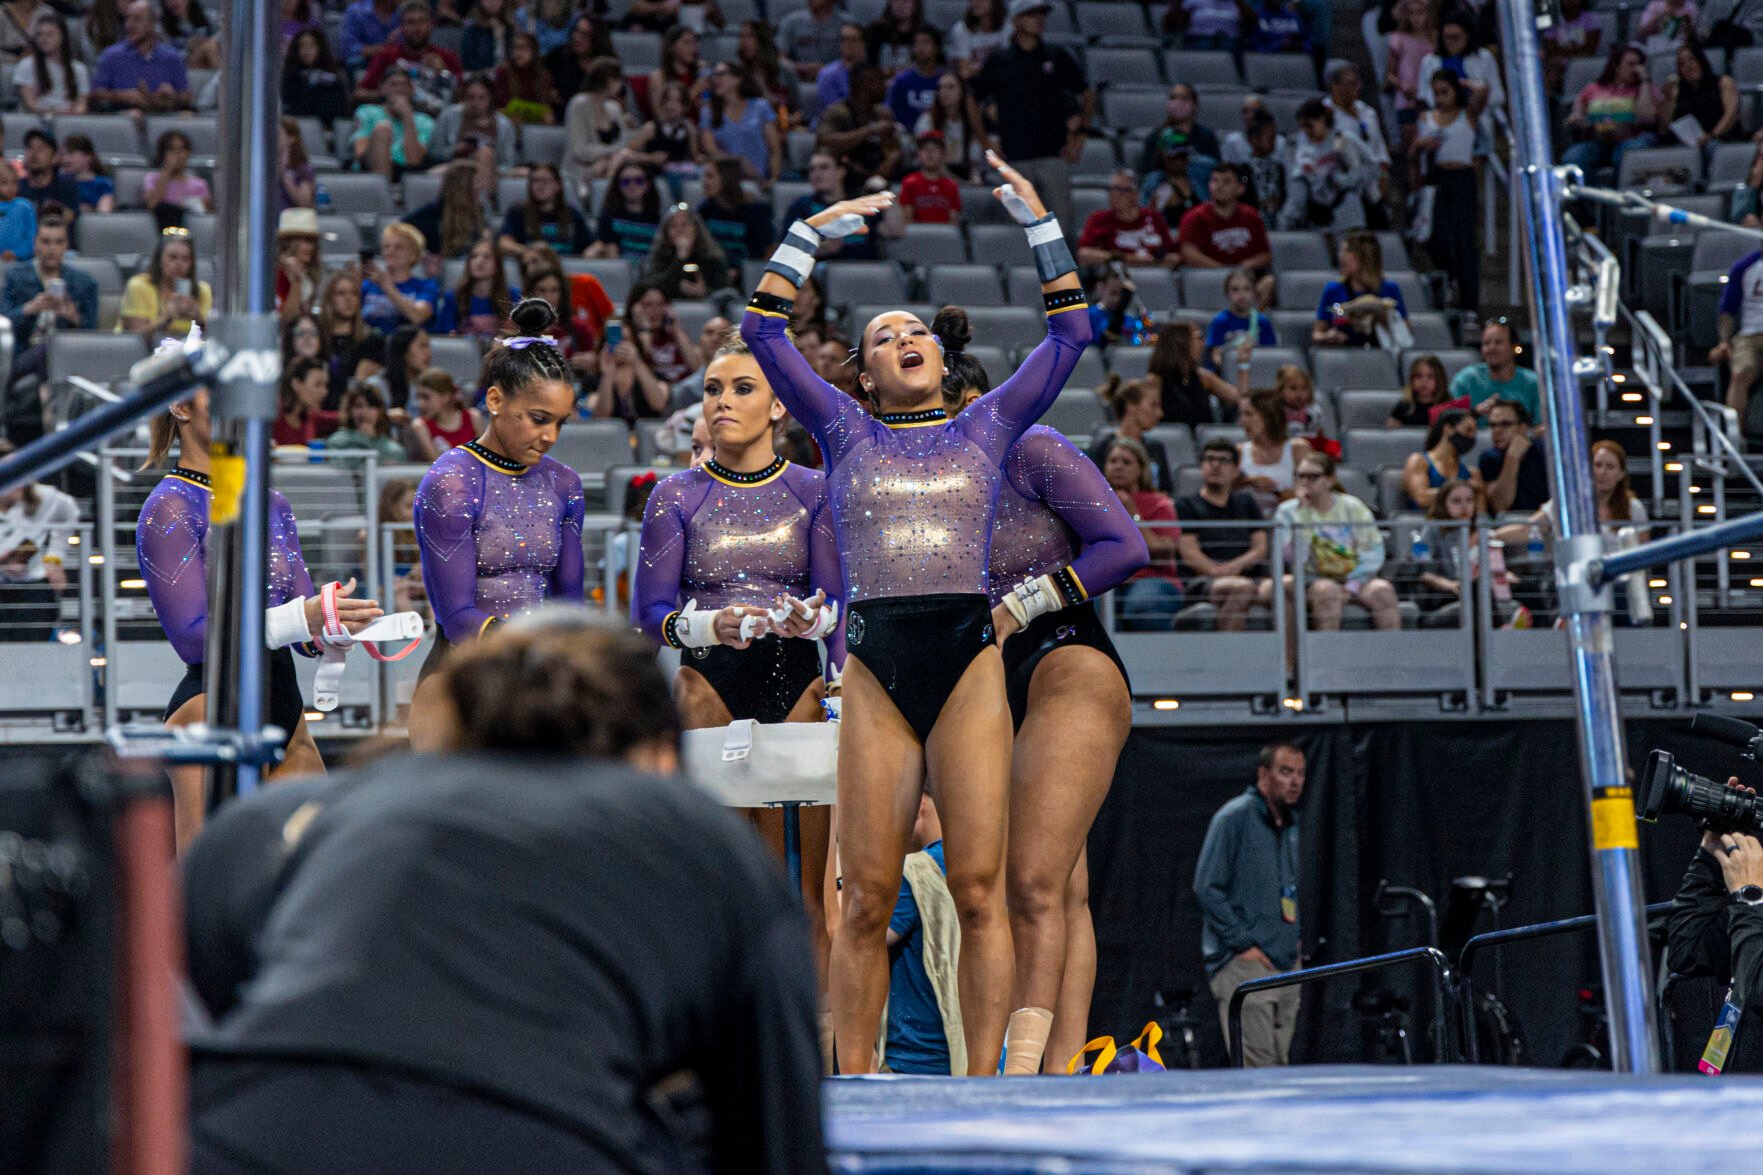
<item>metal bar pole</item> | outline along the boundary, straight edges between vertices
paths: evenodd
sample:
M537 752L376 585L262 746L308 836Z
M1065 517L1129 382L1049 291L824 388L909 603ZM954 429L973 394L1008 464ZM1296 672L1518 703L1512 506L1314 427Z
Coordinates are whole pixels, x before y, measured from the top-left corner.
M270 426L275 414L280 350L274 310L275 203L279 100L275 71L265 65L277 59L279 28L272 31L272 8L256 0L232 0L225 32L230 61L221 76L220 142L229 166L217 169L219 224L214 333L236 355L212 391L216 468L228 470L217 482L243 485L235 521L230 504L216 497L210 532L210 598L207 657L208 715L219 728L254 733L261 729L266 707L264 613L267 597ZM261 769L253 762L220 763L213 769L208 799L210 809L257 786Z
M1232 1067L1244 1068L1242 1041L1242 1009L1246 998L1257 993L1377 970L1413 961L1426 961L1429 965L1435 988L1435 1029L1438 1033L1436 1044L1439 1059L1447 1063L1454 1058L1456 1050L1450 1036L1447 1022L1441 1013L1454 982L1452 970L1447 957L1436 947L1411 948L1363 958L1272 975L1246 981L1232 992L1227 1006L1228 1040Z
M1308 545L1313 539L1307 526L1300 524L1293 528L1294 548L1292 563L1293 587L1287 621L1294 626L1292 639L1294 692L1302 706L1309 707L1309 694L1307 676L1308 660L1305 649L1308 631L1307 585L1305 575L1308 559Z
M1594 584L1606 584L1626 574L1649 567L1677 561L1751 541L1763 535L1763 511L1722 523L1653 540L1630 549L1612 552L1601 558L1594 558L1588 566L1588 580Z
M1273 629L1278 638L1275 654L1277 669L1274 675L1280 683L1275 704L1278 710L1283 710L1283 701L1290 688L1287 660L1287 625L1291 622L1284 584L1284 554L1281 542L1271 523L1264 523L1263 528L1269 539L1270 574L1274 589L1272 593L1272 617ZM1104 593L1104 601L1111 601L1114 593Z
M116 580L114 574L116 555L115 483L112 476L116 458L109 453L101 451L97 484L96 552L102 559L101 565L95 565L89 554L82 554L82 573L96 576L100 599L101 646L94 654L94 659L102 661L102 725L107 730L116 724L118 716L118 628Z
M786 802L781 805L783 810L785 851L787 869L797 895L801 895L802 881L802 864L800 830L800 812L801 804L797 802Z
M1548 414L1551 487L1558 517L1557 569L1573 660L1583 784L1590 813L1594 890L1599 918L1600 955L1610 1027L1612 1062L1615 1071L1657 1073L1659 1063L1632 794L1627 778L1614 667L1609 591L1589 591L1576 575L1602 551L1575 365L1576 352L1566 292L1570 283L1562 221L1562 184L1554 169L1534 0L1510 0L1500 6L1516 148L1525 201L1525 232L1538 351L1545 360L1536 366Z

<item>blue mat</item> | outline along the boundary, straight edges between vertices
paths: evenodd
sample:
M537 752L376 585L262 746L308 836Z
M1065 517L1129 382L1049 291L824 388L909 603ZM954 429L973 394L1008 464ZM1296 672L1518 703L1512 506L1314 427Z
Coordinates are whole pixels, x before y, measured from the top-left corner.
M1318 1067L1270 1071L1207 1071L1135 1076L990 1080L890 1077L835 1079L826 1084L826 1128L833 1170L878 1175L935 1172L1200 1175L1215 1172L1279 1172L1285 1175L1424 1172L1457 1175L1676 1175L1750 1175L1763 1171L1763 1078L1634 1078L1609 1074L1474 1067Z

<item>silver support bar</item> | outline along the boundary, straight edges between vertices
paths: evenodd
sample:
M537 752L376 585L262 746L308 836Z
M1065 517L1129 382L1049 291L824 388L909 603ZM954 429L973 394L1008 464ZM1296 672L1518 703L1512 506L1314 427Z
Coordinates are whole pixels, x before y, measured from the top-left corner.
M1572 652L1583 782L1590 814L1591 846L1601 960L1614 1070L1651 1074L1659 1069L1632 793L1627 777L1614 668L1609 592L1588 590L1582 578L1586 561L1601 548L1575 358L1574 334L1566 296L1570 278L1562 221L1564 188L1554 166L1534 0L1507 0L1500 8L1517 161L1524 199L1525 234L1539 362L1537 370L1547 408L1551 486L1558 513L1557 573Z

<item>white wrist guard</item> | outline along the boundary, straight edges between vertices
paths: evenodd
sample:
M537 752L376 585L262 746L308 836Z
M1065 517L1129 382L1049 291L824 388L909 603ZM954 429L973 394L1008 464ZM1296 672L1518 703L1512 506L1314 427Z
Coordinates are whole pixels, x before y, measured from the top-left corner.
M1018 584L1001 601L1022 627L1026 627L1035 619L1049 612L1055 611L1064 606L1063 596L1057 584L1051 575L1044 574Z
M694 598L673 618L671 629L673 641L678 647L695 649L711 647L720 643L715 631L715 625L722 609L705 612L698 609Z
M798 219L788 228L765 268L765 273L775 273L799 288L807 281L815 265L815 254L825 237L823 232Z
M312 639L305 612L306 597L300 597L265 610L265 645L271 649L280 649L307 642Z

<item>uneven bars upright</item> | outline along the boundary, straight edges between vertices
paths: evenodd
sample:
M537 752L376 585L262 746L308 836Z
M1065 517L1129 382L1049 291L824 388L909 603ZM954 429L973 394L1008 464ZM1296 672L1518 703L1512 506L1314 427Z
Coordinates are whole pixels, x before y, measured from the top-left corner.
M1613 659L1609 588L1591 586L1585 572L1602 552L1577 375L1574 369L1576 350L1566 294L1570 278L1561 219L1563 184L1554 170L1534 0L1504 0L1500 7L1524 216L1540 381L1550 430L1549 467L1559 533L1555 554L1561 609L1567 620L1573 664L1582 779L1590 812L1591 848L1600 953L1614 1070L1649 1074L1659 1070L1632 792L1627 778Z
M267 597L270 426L275 416L279 361L273 278L277 181L279 36L272 36L272 6L260 0L232 0L225 30L227 61L221 75L222 100L219 116L221 166L216 169L219 221L214 334L234 355L212 392L216 465L232 468L216 485L234 484L242 462L243 486L236 521L225 520L219 508L211 521L210 600L206 660L209 722L250 735L260 731L265 711L265 608ZM224 762L213 767L208 798L209 808L257 787L261 768L250 762Z

